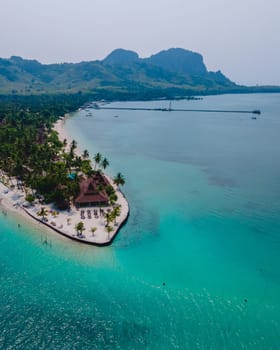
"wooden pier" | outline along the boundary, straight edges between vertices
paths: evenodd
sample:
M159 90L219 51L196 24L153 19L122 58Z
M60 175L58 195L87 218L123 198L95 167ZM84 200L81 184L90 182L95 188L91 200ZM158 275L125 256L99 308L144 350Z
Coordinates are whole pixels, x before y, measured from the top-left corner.
M92 107L96 109L110 110L139 111L150 111L171 112L200 112L221 113L229 113L252 114L256 114L260 115L262 111L258 110L229 110L209 109L186 109L166 108L157 108L137 107L107 107L95 105Z

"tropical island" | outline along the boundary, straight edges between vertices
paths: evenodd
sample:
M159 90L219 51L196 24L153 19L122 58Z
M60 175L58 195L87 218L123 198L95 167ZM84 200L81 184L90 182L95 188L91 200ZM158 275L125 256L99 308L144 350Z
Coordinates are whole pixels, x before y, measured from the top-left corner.
M128 202L118 187L125 183L124 176L119 172L112 180L103 172L109 165L108 159L99 153L95 154L92 162L88 150L78 153L76 140L70 141L63 128L65 117L57 115L65 106L65 100L60 100L59 106L52 104L52 98L33 97L33 105L21 103L1 104L0 129L0 191L1 203L7 207L24 213L59 233L72 239L96 245L106 245L112 242L121 226L127 219L129 212ZM74 101L69 102L68 111L77 106Z

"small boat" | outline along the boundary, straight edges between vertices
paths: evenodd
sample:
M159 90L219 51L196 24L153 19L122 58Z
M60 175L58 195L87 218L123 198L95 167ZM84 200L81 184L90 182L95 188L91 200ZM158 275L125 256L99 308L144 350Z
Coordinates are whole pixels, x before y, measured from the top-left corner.
M258 118L256 116L252 116L252 118L250 119L256 120Z
M118 115L114 115L114 118L118 118L119 116Z

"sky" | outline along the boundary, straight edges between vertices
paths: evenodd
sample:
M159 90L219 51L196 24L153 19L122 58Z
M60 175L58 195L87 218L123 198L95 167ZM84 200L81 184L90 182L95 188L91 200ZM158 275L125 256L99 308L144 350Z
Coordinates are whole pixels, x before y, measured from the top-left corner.
M135 51L143 58L163 50L173 47L179 47L201 53L208 70L215 71L220 70L234 82L247 85L280 85L280 71L279 67L280 57L280 0L136 0L0 0L0 57L5 58L15 55L31 59L36 59L43 63L77 62L102 59L117 47Z

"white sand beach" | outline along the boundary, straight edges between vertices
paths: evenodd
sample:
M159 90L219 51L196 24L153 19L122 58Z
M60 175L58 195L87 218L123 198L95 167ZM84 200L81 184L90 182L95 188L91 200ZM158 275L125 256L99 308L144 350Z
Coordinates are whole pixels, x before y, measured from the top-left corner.
M115 204L120 207L120 214L111 225L113 231L108 233L106 227L106 221L105 214L110 211L113 207L87 207L79 209L72 205L69 209L64 211L58 210L52 205L42 204L37 200L30 206L25 200L25 192L17 188L15 179L10 182L9 186L0 181L0 203L3 208L19 213L30 220L38 221L44 224L46 228L70 238L81 242L98 245L108 245L113 241L120 228L127 219L129 214L129 206L127 201L122 193L108 176L106 176L111 185L115 188L118 199ZM64 127L65 119L59 119L53 128L58 132L60 140L67 139L68 145L72 141L65 131ZM79 234L77 233L76 226L79 222L83 222L84 226L84 230ZM37 215L43 208L47 211L44 217Z
M53 130L57 132L60 140L61 141L63 142L66 138L67 142L67 143L66 150L70 149L69 148L69 146L72 140L70 136L67 133L64 126L65 126L65 123L69 115L67 113L64 117L60 117L54 125L53 128ZM80 151L78 148L78 152Z

